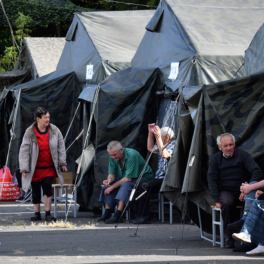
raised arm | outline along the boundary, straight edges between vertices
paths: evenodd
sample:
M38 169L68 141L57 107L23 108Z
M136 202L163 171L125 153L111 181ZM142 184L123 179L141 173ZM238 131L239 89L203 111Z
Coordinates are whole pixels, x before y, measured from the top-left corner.
M154 148L155 143L154 142L154 134L153 130L155 126L155 123L151 124L149 124L148 127L148 132L147 147L148 151L150 151L151 152ZM156 153L156 151L153 152Z
M166 148L164 150L163 147L164 147L161 136L161 132L159 126L155 126L155 128L153 129L155 137L156 137L156 141L159 149L159 152L162 157L162 158L166 159L170 158L170 155Z

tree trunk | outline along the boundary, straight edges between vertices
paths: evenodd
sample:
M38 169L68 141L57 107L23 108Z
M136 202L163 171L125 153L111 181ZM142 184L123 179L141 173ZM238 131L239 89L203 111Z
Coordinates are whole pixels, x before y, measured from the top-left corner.
M56 25L57 33L57 37L62 37L61 31L61 27L60 23L57 23Z
M2 9L7 21L11 32L11 36L13 44L14 50L14 52L16 47L15 44L15 40L11 24L10 23L6 13L4 7L2 0L0 0L0 3L2 7Z

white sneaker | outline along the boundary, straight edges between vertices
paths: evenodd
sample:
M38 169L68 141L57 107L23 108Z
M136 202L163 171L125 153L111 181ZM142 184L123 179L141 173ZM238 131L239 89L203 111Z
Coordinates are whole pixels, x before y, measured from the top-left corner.
M241 233L233 233L232 236L233 239L236 240L244 242L251 243L251 239L250 236L243 232L239 232Z
M254 249L248 252L246 252L246 255L255 256L264 255L264 246L257 245L259 246Z

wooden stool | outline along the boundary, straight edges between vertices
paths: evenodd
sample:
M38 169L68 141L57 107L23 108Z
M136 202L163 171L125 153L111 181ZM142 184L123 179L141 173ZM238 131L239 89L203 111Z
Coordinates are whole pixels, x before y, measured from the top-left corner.
M74 201L74 216L76 219L77 215L77 190L76 185L72 184L62 184L64 185L58 184L52 184L52 186L54 189L54 217L57 218L57 201L60 200L65 200L65 215L67 214L68 208L68 203L70 199L68 197L68 190L73 188L74 194L72 198ZM66 194L66 196L64 197L59 195L58 197L57 194L57 190L65 190Z

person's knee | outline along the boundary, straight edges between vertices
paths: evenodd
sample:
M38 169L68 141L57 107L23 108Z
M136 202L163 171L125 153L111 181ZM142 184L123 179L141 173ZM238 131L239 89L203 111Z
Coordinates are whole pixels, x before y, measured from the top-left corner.
M46 188L44 189L43 190L43 197L45 194L48 198L52 196L52 188Z
M33 204L40 204L41 202L41 197L40 193L36 193L32 192L32 200Z

